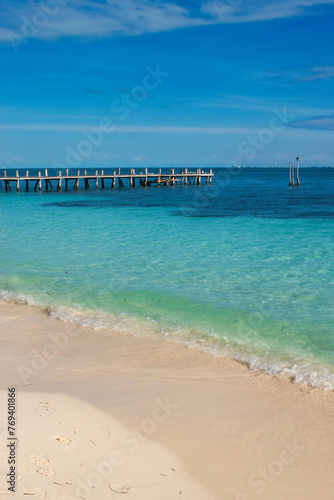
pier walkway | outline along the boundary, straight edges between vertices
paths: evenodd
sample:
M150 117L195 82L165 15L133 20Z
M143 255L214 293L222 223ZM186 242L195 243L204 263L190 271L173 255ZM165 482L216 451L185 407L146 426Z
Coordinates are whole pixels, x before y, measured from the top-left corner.
M157 172L149 173L147 168L137 174L135 169L130 169L130 173L126 174L121 173L121 169L119 167L116 174L116 170L111 173L105 173L102 169L99 174L97 169L94 174L87 174L86 170L81 174L79 169L76 174L70 174L67 168L64 176L60 170L57 175L48 175L48 171L46 168L43 175L39 171L37 176L29 176L29 171L27 171L25 176L20 176L17 169L15 175L10 175L4 170L3 175L0 179L0 186L5 188L5 192L12 191L12 183L14 187L18 193L23 184L27 192L31 186L34 191L42 191L43 185L46 191L56 189L59 191L65 188L66 190L70 188L77 189L81 186L87 189L91 187L100 188L112 187L110 188L130 186L128 187L135 187L137 181L140 186L163 185L185 185L189 184L200 185L203 178L206 184L211 184L213 176L212 168L208 173L198 168L195 173L190 171L186 168L179 173L175 173L175 169L171 169L169 173L162 173L161 169Z

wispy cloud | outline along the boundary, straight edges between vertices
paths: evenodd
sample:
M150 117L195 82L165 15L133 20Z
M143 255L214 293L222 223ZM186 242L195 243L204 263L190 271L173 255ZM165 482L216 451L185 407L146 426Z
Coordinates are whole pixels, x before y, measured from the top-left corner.
M334 131L334 115L330 115L326 116L319 116L297 121L289 125L295 128L301 128L313 130L325 130Z
M266 72L261 74L261 77L266 80L279 81L289 83L312 82L329 81L334 79L334 65L329 65L327 66L319 66L307 68L298 68L300 69L290 68L270 70Z
M260 21L264 21L307 15L315 12L316 7L334 4L334 0L285 0L281 1L273 0L242 0L238 1L234 0L216 0L203 3L202 11L206 13L219 18L221 22L228 23L238 23Z
M117 126L109 133L147 133L170 134L204 134L208 135L231 134L244 134L253 133L257 130L252 128L224 127L199 127L177 126L160 126ZM90 130L97 127L91 124L75 125L62 124L44 123L36 123L32 124L0 124L0 130L52 132L81 132L84 130Z
M117 36L133 36L142 34L173 30L181 28L227 23L241 23L257 21L266 21L275 19L306 15L316 12L318 8L334 4L334 0L286 0L278 2L274 0L220 0L196 2L149 0L70 0L46 0L42 2L35 0L26 1L18 0L1 2L0 11L1 24L0 29L0 40L5 41L16 36L25 38L55 39L63 37L102 38Z
M68 2L61 0L54 0L60 4L56 15L50 15L44 25L39 27L37 14L44 11L44 3L31 0L26 3L16 0L15 0L0 7L1 18L3 24L0 28L0 40L8 40L8 36L14 34L28 38L56 39L62 37L104 38L114 36L129 36L173 30L180 28L208 24L218 22L214 19L210 19L206 16L197 16L189 9L177 3L151 0L143 0L139 2L135 0L103 1L81 0L72 0ZM39 17L42 19L42 13Z
M1 158L3 159L0 161L6 165L11 165L15 166L17 163L17 165L28 164L32 163L32 160L28 158L23 157L21 153L18 153L6 159Z
M128 133L133 134L157 134L204 135L229 136L234 135L243 137L258 134L259 128L254 126L246 127L208 127L174 126L153 125L151 126L138 125L128 126L117 126L105 134L124 134ZM293 122L283 131L279 135L313 138L316 131L324 138L326 137L326 131L330 140L332 137L332 130L334 130L334 115L307 119ZM97 128L96 124L89 123L77 125L71 124L46 123L24 124L0 124L0 130L7 131L70 133L81 133L87 131L91 131Z
M281 108L285 105L288 105L289 111L300 118L307 116L327 116L334 113L334 109L327 106L304 106L296 104L295 100L285 97L277 98L274 100L271 98L264 98L251 95L238 95L226 94L226 95L210 97L191 102L191 106L202 108L226 109L241 110L247 112L252 111L263 112L262 116L265 116L264 113L271 113L274 107Z

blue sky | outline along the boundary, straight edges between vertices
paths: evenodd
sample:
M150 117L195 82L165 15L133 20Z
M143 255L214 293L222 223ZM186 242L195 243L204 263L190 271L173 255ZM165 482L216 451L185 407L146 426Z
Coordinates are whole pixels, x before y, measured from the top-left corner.
M334 70L333 49L334 1L298 0L247 0L163 2L156 0L133 1L50 0L38 1L0 0L0 43L1 65L0 94L0 166L4 168L65 167L179 166L286 165L300 154L303 165L333 165L334 141Z

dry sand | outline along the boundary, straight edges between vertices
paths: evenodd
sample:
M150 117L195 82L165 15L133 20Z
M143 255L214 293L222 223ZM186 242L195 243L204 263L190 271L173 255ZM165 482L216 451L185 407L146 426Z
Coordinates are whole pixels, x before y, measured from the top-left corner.
M9 498L5 476L8 470L7 457L7 387L15 387L17 392L17 486L14 498L81 499L99 499L120 498L144 500L182 499L191 500L271 500L331 500L334 496L334 394L294 384L288 379L280 379L249 369L234 361L217 358L184 346L151 339L134 337L73 326L49 317L45 312L25 306L0 302L1 354L1 401L0 405L1 457L0 497Z

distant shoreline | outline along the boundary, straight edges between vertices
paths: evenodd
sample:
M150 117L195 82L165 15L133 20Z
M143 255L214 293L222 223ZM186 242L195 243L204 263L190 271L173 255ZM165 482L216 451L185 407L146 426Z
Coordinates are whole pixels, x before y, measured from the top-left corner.
M289 165L271 166L252 166L248 165L232 166L203 166L199 167L198 165L188 167L188 169L204 168L205 169L234 169L238 168L245 169L289 169ZM30 167L28 166L24 167L10 166L0 167L0 172L4 170L17 170L21 171L32 170L42 170L47 167L50 170L60 170L56 167L49 167L44 165L39 167ZM330 169L334 168L334 165L323 166L306 165L302 165L300 170L307 169ZM175 170L182 170L188 166L149 166L149 168L154 170L175 168ZM101 169L108 170L115 170L116 167L108 166L101 166L97 167L93 166L84 166L78 168L89 170ZM119 167L123 170L134 168L140 170L146 168L136 165L132 165L126 166ZM69 168L73 169L77 169L77 167L69 167Z

